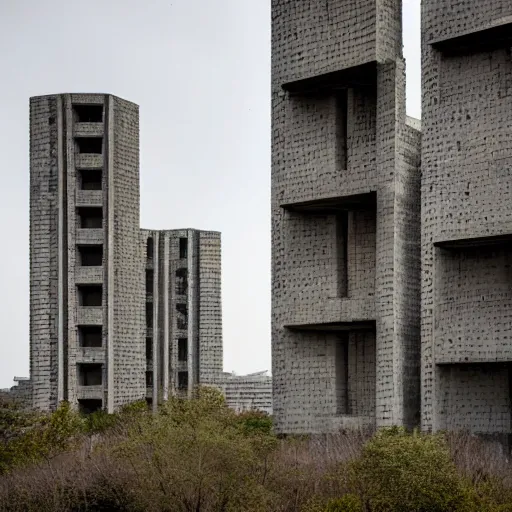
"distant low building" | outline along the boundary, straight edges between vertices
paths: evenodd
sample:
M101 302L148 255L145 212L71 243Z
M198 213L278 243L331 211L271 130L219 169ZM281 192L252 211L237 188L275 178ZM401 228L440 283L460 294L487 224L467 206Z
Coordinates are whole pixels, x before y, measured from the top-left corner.
M239 412L250 410L258 410L272 415L272 378L267 371L259 372L240 376L233 373L224 373L222 387L228 406Z
M10 389L8 388L0 390L0 394L7 396L15 400L25 407L32 407L32 384L31 380L27 377L14 377L13 379L15 384Z

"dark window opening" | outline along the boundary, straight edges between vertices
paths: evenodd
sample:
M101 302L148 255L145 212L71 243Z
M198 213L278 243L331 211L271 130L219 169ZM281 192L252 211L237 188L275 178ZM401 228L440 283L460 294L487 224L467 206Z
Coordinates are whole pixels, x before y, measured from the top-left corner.
M103 139L99 137L78 137L75 139L78 153L83 154L102 154Z
M79 384L82 386L97 386L102 385L102 364L78 364L78 370Z
M149 387L153 386L153 372L151 371L146 371L146 386Z
M152 237L151 237L147 239L146 252L147 259L149 260L153 259L154 249L154 241Z
M151 359L153 358L153 342L152 338L146 338L146 359L152 360Z
M146 327L151 328L153 327L153 304L151 303L146 303Z
M188 339L186 338L179 338L178 341L178 361L181 362L186 362L188 357Z
M101 229L103 224L103 213L101 207L82 207L78 209L78 214L80 221L80 227L83 229Z
M102 326L80 326L78 329L79 339L79 343L81 347L102 347Z
M176 293L179 295L183 295L187 293L188 283L188 273L187 268L178 268L175 273L176 277Z
M188 239L186 238L180 238L179 241L179 245L180 259L182 259L187 258L188 250Z
M86 307L93 307L102 306L102 285L81 285L77 287L78 291L79 305Z
M80 170L79 173L80 186L81 190L102 190L102 169L94 169L92 170Z
M83 246L78 246L79 261L81 266L102 266L103 260L103 245L85 245Z
M82 105L73 105L73 109L75 116L75 122L99 123L103 121L103 105L84 104Z
M347 297L348 289L348 222L349 212L345 210L336 216L336 238L338 285L338 297Z
M146 271L146 293L148 293L152 294L154 289L153 283L154 277L154 271L149 269L147 270Z
M146 403L148 407L152 407L153 402L152 398L148 398L147 396L146 401Z
M98 399L81 399L83 400L78 400L79 410L81 414L91 414L98 411L102 410L102 400Z
M178 303L177 305L176 303L177 317L177 328L180 330L186 330L188 326L188 313L187 304L182 303Z
M348 107L348 95L346 90L339 92L336 99L336 106L337 110L336 115L336 143L337 165L340 170L346 170L348 166L348 113L347 115Z
M188 371L181 371L183 372L178 372L178 389L181 390L186 390L188 387Z

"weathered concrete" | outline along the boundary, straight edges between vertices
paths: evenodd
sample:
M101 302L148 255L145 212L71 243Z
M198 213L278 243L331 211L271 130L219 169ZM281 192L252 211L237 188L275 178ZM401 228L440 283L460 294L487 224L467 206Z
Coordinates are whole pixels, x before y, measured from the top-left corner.
M226 404L237 412L241 412L254 410L264 412L270 415L272 414L272 377L265 371L244 375L238 375L227 373L223 374L221 387L226 399Z
M190 396L195 386L219 383L221 377L223 360L221 292L221 238L218 232L185 229L181 230L159 231L141 230L141 246L146 255L146 305L146 316L147 373L149 371L147 396L155 405L173 394Z
M30 162L31 167L30 212L30 266L31 270L30 321L31 378L33 389L33 406L40 409L54 409L60 400L66 399L74 403L81 399L99 400L109 411L144 396L144 351L141 343L143 291L141 257L137 242L139 231L139 137L138 106L114 96L99 94L63 94L30 98L31 115ZM92 392L77 384L80 368L93 361L103 366L102 385ZM91 323L102 327L102 342L100 348L86 349L80 347L80 328ZM78 247L92 244L102 246L103 258L99 267L81 267ZM80 285L99 285L102 296L99 305L80 305ZM98 190L83 190L82 181L87 172L100 169ZM98 120L81 119L75 106L95 105L100 111Z
M401 51L401 2L376 0L349 2L345 0L301 2L290 0L272 0L272 335L274 410L276 429L281 432L320 432L347 426L403 424L411 426L419 422L419 202L419 132L407 123L405 114L404 67Z
M511 129L512 93L512 62L510 52L512 41L512 4L501 0L473 1L423 0L422 7L422 80L423 85L422 194L422 427L426 430L461 428L487 435L512 433L511 407L512 317L510 312L512 303L511 273L512 197L510 182L512 174L512 133Z
M151 399L156 404L181 388L189 397L194 386L219 381L222 370L222 333L220 233L194 230L141 231L139 221L139 121L137 105L110 95L96 94L62 94L30 98L30 342L31 379L22 390L36 409L53 410L63 399L88 411L101 408L112 412L124 404L145 398ZM155 245L151 259L146 252L147 241L151 236ZM152 292L147 293L146 273L152 272ZM181 347L185 359L179 359L179 345L184 339L187 347Z

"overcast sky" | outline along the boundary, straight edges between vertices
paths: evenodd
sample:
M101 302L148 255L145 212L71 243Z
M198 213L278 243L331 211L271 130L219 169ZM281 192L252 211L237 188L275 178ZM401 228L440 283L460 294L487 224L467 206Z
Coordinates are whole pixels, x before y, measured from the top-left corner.
M0 388L11 386L13 376L28 376L29 370L29 252L28 206L29 202L28 101L29 96L66 92L107 92L127 99L140 105L141 153L141 227L160 229L192 228L222 231L224 370L244 373L270 368L270 0L108 0L89 0L85 3L66 0L0 0L0 96L2 103L0 118L1 175L3 195L0 205L3 246L0 252L0 328ZM419 20L420 0L404 0L404 41L408 72L408 114L420 116L420 79Z

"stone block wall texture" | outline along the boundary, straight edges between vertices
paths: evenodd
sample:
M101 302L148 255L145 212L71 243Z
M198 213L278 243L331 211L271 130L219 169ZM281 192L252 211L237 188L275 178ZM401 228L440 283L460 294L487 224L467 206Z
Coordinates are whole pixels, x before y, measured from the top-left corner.
M144 346L141 342L142 324L142 258L139 252L139 139L138 106L110 95L96 94L62 94L31 98L30 207L30 340L32 393L34 408L55 409L59 401L66 399L76 406L83 398L100 400L104 408L111 411L126 403L142 398L145 393L144 372ZM102 266L94 267L81 267L78 245L102 244L103 248ZM102 325L102 348L79 347L79 326ZM102 365L102 385L80 386L79 364L98 363ZM102 306L80 305L80 287L84 285L102 286ZM80 190L80 174L94 169L102 170L101 191ZM75 105L97 105L103 110L102 120L93 123L80 121L75 111ZM102 215L101 227L86 229L81 224L81 207L101 209ZM92 149L79 150L82 137L93 137L101 142L101 150L95 154Z
M156 403L171 395L190 396L195 386L213 384L220 382L223 364L221 290L221 238L218 232L185 229L181 230L141 230L141 250L146 256L146 267L154 276L154 290L151 297L146 300L152 304L153 327L146 330L145 341L153 343L152 357L147 361L147 371L153 372L153 383L148 393ZM179 358L179 340L186 340L187 354L186 361ZM185 389L179 389L179 375L186 371L187 385ZM154 246L152 258L147 258L147 248L150 238ZM187 249L184 255L179 248L184 242Z
M30 99L30 341L30 372L33 384L33 398L35 407L46 410L55 405L57 400L58 360L57 332L58 294L58 242L59 182L58 153L57 96L44 96Z
M209 231L198 231L198 240L199 292L198 296L199 302L198 314L199 336L199 382L204 384L216 382L223 369L222 316L221 289L221 242L220 233Z
M253 410L257 410L272 415L272 378L265 371L246 375L237 375L226 373L222 373L220 389L223 391L228 406L238 412Z
M109 167L110 178L113 182L114 223L107 228L111 230L113 253L109 255L109 272L113 272L113 289L108 289L109 299L113 300L113 321L109 319L109 326L114 329L112 342L114 349L113 358L114 404L115 408L126 403L141 399L145 393L145 344L142 337L143 329L143 313L142 306L145 296L142 257L139 242L140 230L139 141L139 110L136 104L111 96L113 125L108 127L114 140L109 145L109 154L113 167Z
M421 284L422 312L421 338L422 342L422 427L426 430L435 430L453 426L484 434L511 433L509 373L510 351L510 247L505 244L494 244L496 237L503 239L512 235L512 198L510 184L512 160L512 124L510 113L512 106L512 76L511 41L501 38L504 27L510 33L512 18L512 3L502 0L484 2L436 0L425 0L422 4L422 67L423 113L421 202L422 206L422 280Z
M419 179L419 133L405 122L404 66L401 53L401 2L312 1L272 1L272 333L274 413L278 432L303 432L326 431L346 426L402 424L410 426L418 424L419 398Z

